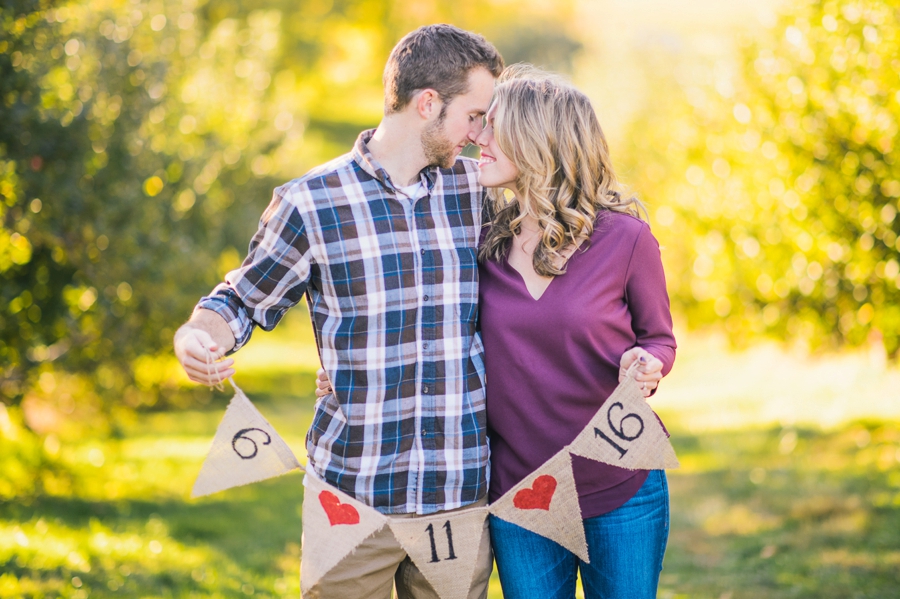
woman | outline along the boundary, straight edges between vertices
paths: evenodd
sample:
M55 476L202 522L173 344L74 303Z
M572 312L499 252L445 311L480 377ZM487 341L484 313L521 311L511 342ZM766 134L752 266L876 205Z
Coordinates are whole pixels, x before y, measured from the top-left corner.
M592 418L635 359L641 362L637 379L648 397L674 362L675 344L658 244L639 215L640 203L620 195L603 134L587 96L547 74L519 69L499 85L483 131L476 141L482 150L479 183L492 189L489 207L492 218L480 246L480 315L487 370L487 408L492 468L490 501L497 499L571 442ZM668 534L668 492L663 471L632 471L574 456L573 466L591 562L587 565L557 543L491 515L492 543L505 598L574 598L577 572L581 572L586 597L625 599L655 597Z

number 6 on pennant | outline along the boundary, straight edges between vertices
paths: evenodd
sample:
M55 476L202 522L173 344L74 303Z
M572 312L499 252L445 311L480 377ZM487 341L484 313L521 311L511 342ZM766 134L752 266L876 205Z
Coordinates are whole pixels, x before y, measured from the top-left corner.
M234 451L241 459L253 459L258 453L259 447L256 441L247 434L253 431L257 431L265 435L265 440L261 442L264 445L270 445L272 440L270 435L263 429L255 427L241 429L237 432L232 439L231 444ZM238 440L244 440L252 444L252 452L245 454L238 449L237 444Z
M294 454L270 424L231 379L235 392L218 427L209 453L194 484L191 497L198 497L234 487L271 478L301 467Z

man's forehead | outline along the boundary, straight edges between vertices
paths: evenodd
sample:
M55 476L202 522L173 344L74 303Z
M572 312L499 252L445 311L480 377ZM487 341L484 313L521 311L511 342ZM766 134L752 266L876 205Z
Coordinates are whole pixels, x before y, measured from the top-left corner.
M483 99L478 97L478 95L470 91L469 93L455 97L450 101L459 112L469 115L477 115L482 116L486 114L489 106L489 99L486 104Z
M471 91L467 94L457 97L461 109L468 114L476 114L482 116L488 112L493 94L481 93Z
M485 113L492 97L496 81L492 74L484 68L476 68L471 71L468 76L468 93L463 95L471 100L473 110L478 110L481 114Z

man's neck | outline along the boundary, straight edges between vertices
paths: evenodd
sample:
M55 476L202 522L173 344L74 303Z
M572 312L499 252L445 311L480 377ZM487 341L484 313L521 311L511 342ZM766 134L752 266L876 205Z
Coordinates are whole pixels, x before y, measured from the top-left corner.
M419 172L428 165L421 143L421 138L418 129L404 122L403 115L384 117L367 145L370 153L387 172L395 186L408 186L418 181Z

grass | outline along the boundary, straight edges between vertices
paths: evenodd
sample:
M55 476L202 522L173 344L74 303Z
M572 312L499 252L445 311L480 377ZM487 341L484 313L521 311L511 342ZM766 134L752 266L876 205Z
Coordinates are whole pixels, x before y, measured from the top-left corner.
M754 392L752 371L766 361L771 348L740 354L712 350L704 341L689 345L680 358L683 374L670 377L654 401L669 426L683 468L670 472L672 526L659 597L715 599L896 597L900 586L900 428L892 407L862 396L824 400L829 409L817 411L807 399L829 381L819 381L824 371L837 378L867 377L863 388L896 397L895 370L871 363L866 356L840 357L823 371L822 363L780 353L783 368L798 375L777 381L781 367L770 366ZM219 393L209 407L199 410L146 414L122 425L122 438L63 437L42 441L16 432L16 413L0 429L0 567L0 598L27 597L299 597L301 475L296 473L196 500L187 498L229 395ZM302 460L303 437L312 415L312 373L290 376L247 365L238 381ZM10 481L20 481L40 463L43 479L19 493L10 492ZM264 347L245 361L268 365ZM850 410L835 422L835 404ZM490 597L501 597L495 573ZM272 355L285 356L284 346Z
M122 440L67 442L59 450L57 467L71 474L73 481L69 494L44 494L0 502L0 597L245 597L249 595L264 597L299 596L301 474L297 473L193 501L187 497L222 413L222 400L216 409L153 414L128 427ZM279 400L260 402L268 418L297 453L302 446L302 433L310 421L312 402L307 398L298 402Z
M859 597L894 597L900 587L900 505L900 427L895 423L855 423L827 433L810 429L778 428L738 432L730 431L693 435L677 432L672 436L685 468L670 475L672 499L672 533L661 585L663 597L717 597L721 598L780 597L840 598Z

